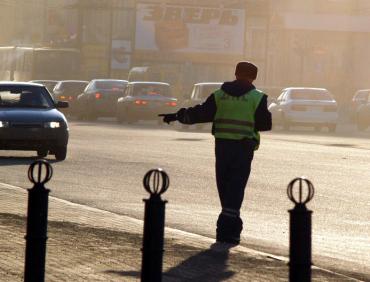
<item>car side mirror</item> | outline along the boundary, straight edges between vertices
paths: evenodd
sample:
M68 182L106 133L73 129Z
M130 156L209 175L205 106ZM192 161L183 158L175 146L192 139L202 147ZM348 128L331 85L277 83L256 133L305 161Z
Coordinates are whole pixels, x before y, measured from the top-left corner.
M57 107L55 108L67 108L69 107L69 103L65 101L58 101L55 106Z

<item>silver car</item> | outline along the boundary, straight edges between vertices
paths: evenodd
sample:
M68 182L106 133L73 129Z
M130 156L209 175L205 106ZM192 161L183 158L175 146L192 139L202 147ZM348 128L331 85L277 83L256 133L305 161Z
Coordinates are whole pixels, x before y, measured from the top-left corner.
M327 127L330 132L335 132L338 118L338 110L337 103L328 90L321 88L289 87L291 88L285 88L282 93L277 99L277 100L270 104L269 109L272 114L274 125L281 125L284 129L289 130L291 126L297 125L302 126L312 126L318 131L323 127Z

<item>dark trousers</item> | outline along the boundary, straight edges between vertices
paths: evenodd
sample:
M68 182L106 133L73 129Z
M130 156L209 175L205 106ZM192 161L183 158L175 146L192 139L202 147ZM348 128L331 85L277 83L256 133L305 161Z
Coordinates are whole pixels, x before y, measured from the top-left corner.
M216 239L219 241L234 243L239 243L243 224L240 215L240 210L244 197L244 193L251 169L251 163L253 159L256 142L252 140L236 140L216 139L215 151L216 159L216 177L218 192L222 208L222 210L217 221Z

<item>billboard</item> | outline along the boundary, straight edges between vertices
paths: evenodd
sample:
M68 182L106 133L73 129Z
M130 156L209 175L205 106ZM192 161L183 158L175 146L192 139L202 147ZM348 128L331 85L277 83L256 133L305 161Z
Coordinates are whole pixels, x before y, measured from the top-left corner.
M131 61L131 40L112 40L111 61L111 68L117 70L126 70L130 69Z
M245 10L216 7L209 7L185 5L165 4L149 4L137 3L136 25L135 50L144 51L167 51L185 53L204 53L223 54L242 55L244 50L245 16Z

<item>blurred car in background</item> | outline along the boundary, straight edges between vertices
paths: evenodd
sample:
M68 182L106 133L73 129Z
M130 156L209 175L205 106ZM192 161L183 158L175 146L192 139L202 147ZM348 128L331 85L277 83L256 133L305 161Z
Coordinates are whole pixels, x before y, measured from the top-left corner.
M335 132L338 118L338 110L337 103L328 90L321 88L289 87L291 88L285 88L277 100L270 104L269 109L272 114L273 121L273 125L281 125L284 129L289 130L291 126L299 125L300 126L312 126L318 131L323 127L327 127L330 132Z
M67 147L69 134L67 121L64 116L57 108L63 108L68 107L68 102L55 102L45 87L40 84L14 82L8 83L0 83L0 150L32 150L37 151L38 157L45 157L49 154L53 154L57 160L65 160L67 153Z
M53 90L55 86L58 82L57 80L33 80L28 82L33 83L41 84L45 86L49 92L50 93L53 95Z
M78 110L77 117L82 118L89 120L94 120L100 117L115 117L115 111L118 98L122 97L128 82L127 80L109 79L93 79L88 85L85 89L82 94L78 95L77 99L76 112Z
M169 84L160 82L130 82L127 86L123 97L118 99L116 107L116 113L117 121L120 123L124 121L131 123L141 120L156 120L160 122L162 121L157 115L161 113L169 113L177 111L177 98L172 97Z
M358 114L358 112L362 105L364 105L367 103L368 97L370 93L370 89L363 89L356 91L356 92L352 98L350 105L350 117L352 121L356 122Z
M89 83L88 81L72 80L65 80L63 81L59 81L55 86L53 90L53 95L55 100L58 101L65 101L69 102L69 108L63 110L63 113L68 114L72 114L72 115L76 114L76 100L78 95L82 93L88 84Z
M370 90L367 94L366 98L365 96L365 101L358 106L356 113L356 117L355 122L356 120L357 129L361 131L366 130L370 125Z
M187 108L188 107L192 107L205 101L212 93L221 88L221 87L223 83L221 82L205 82L201 83L198 83L194 84L190 97L185 100L182 104L181 107Z
M284 88L285 87L271 86L256 86L256 88L264 93L268 96L268 105L272 104L271 103L276 101L278 97L282 92Z
M198 83L194 84L192 91L189 98L188 98L181 104L181 108L184 108L193 107L196 105L203 103L212 93L221 88L223 82L201 82L203 83ZM201 123L194 125L198 129L202 129L205 125ZM187 129L191 126L184 124L180 125L183 129Z

